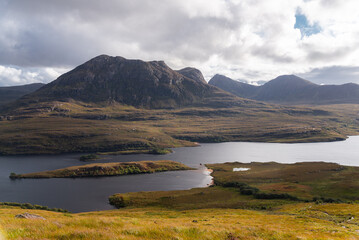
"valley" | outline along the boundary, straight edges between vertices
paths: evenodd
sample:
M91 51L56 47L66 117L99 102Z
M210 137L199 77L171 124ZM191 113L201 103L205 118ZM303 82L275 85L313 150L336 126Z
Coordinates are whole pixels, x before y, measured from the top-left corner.
M223 108L205 108L191 107L165 110L159 109L139 109L118 104L107 106L92 105L76 102L52 102L50 103L43 103L34 108L20 108L0 121L0 154L4 155L27 154L55 154L77 152L97 152L146 151L156 148L160 149L187 146L196 146L195 142L255 141L260 142L312 142L344 140L349 135L358 135L359 128L358 119L356 115L359 110L359 105L343 105L336 107L298 107L294 108L269 105Z
M338 239L358 237L357 209L358 169L355 157L346 153L355 151L357 138L351 136L359 134L359 104L354 101L341 102L333 101L317 104L298 101L294 106L264 99L251 99L228 92L206 83L200 71L192 67L174 71L161 61L143 61L100 55L79 66L50 83L1 107L0 112L0 164L5 163L0 170L0 185L4 190L4 203L0 205L0 223L7 239L47 238L52 239L155 239L291 239L299 236L305 239ZM16 214L35 216L35 219L17 219ZM320 162L323 158L334 163ZM207 167L213 170L210 177ZM247 171L232 171L237 168ZM105 226L106 232L98 229Z

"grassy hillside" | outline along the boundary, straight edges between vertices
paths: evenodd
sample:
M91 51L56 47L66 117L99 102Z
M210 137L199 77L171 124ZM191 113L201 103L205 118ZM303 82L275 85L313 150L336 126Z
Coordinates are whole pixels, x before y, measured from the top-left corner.
M241 107L219 108L192 107L188 108L167 110L155 110L139 109L118 104L106 105L87 104L79 102L49 102L20 108L0 117L0 154L53 154L71 152L131 152L135 150L146 151L156 148L164 148L184 146L195 146L195 142L249 141L272 142L310 142L343 140L348 135L356 135L359 131L359 121L355 113L359 110L359 105L342 105L340 109L322 109L302 107L291 108L265 104Z
M359 205L345 204L323 204L301 203L297 204L283 205L270 211L263 211L236 209L215 209L187 210L183 211L153 208L124 209L118 210L75 214L59 213L37 210L26 210L26 212L40 215L47 220L33 219L18 219L13 216L24 213L23 209L0 207L0 223L3 234L7 239L185 239L219 239L223 240L248 239L359 239L358 231Z
M132 174L138 174L159 172L168 171L188 170L192 169L181 163L168 160L163 160L159 161L150 161L128 162L100 163L96 163L77 166L73 166L61 169L32 173L22 174L18 174L12 173L9 177L13 179L28 178L68 178L89 177L112 176L116 176Z

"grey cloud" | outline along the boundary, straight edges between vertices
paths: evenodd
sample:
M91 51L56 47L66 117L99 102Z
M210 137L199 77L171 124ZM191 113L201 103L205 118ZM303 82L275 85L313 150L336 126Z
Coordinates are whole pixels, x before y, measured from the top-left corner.
M205 69L203 73L207 77L221 71L244 78L261 79L273 76L284 67L288 69L306 68L314 62L317 66L321 66L329 59L333 60L345 56L357 46L351 46L321 53L311 46L299 45L302 49L282 54L286 51L278 40L292 35L286 34L289 28L286 24L291 17L294 19L296 9L285 9L281 12L262 11L256 1L244 1L237 3L227 0L222 1L226 6L224 12L211 14L212 9L207 8L213 1L204 2L169 0L108 0L104 1L92 0L64 0L60 1L38 0L0 0L0 66L16 66L24 71L36 72L40 81L49 81L45 68L72 68L100 54L117 55L129 58L149 60L164 60L173 68L192 66ZM307 61L297 62L296 53L307 54ZM15 82L0 74L0 85ZM195 4L199 14L191 14ZM255 60L262 64L248 65ZM231 68L238 68L237 73L232 73ZM24 75L24 83L30 80ZM266 66L265 70L260 66ZM330 0L334 3L339 1Z
M272 60L279 63L290 63L295 61L296 60L292 57L287 55L279 54L277 53L275 48L272 46L268 45L264 45L256 48L252 50L252 53L255 55L261 56L268 59Z
M359 84L359 67L341 66L330 66L332 67L318 68L314 69L307 73L296 74L299 76L306 79L318 84L343 84L348 83L350 82Z
M0 19L6 25L6 19L14 20L16 24L12 26L13 34L0 31L0 35L9 35L9 38L0 40L0 64L8 64L33 67L48 66L74 66L99 54L106 53L113 55L121 55L132 54L142 58L166 56L170 54L186 60L204 61L221 49L219 42L237 25L219 17L214 16L190 18L187 13L178 8L175 1L141 1L137 0L127 1L99 1L95 0L83 1L56 1L36 0L32 1L18 0L16 1L6 1L7 5L5 14ZM5 25L3 29L12 28Z
M308 51L307 58L310 61L321 61L326 60L326 61L330 60L334 60L339 59L353 52L355 46L350 46L352 47L344 47L332 50L328 50L324 52L325 51L320 51L312 49Z

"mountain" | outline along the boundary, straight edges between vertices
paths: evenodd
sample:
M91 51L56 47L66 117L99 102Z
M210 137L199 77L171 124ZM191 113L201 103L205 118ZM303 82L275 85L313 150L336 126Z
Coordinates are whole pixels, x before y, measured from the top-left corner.
M308 142L344 140L348 134L353 135L358 133L359 120L352 106L340 109L340 112L332 109L322 109L275 105L242 98L206 83L200 71L193 68L186 68L176 71L171 69L162 61L152 61L130 60L120 57L102 55L92 59L64 74L54 81L12 103L5 105L0 112L0 155L27 154L51 154L80 152L84 153L93 152L126 153L158 153L165 152L164 148L195 146L200 142L249 141L272 142ZM254 87L248 84L242 84L236 89L242 89L242 93L257 92L262 87Z
M39 90L21 99L21 102L67 101L72 100L90 103L112 103L114 102L137 107L150 108L176 108L185 106L206 105L227 105L240 104L243 100L235 96L206 83L200 71L193 68L187 68L177 71L172 70L162 61L153 61L147 62L139 60L129 60L122 57L113 57L105 55L100 55L77 67L71 71L64 74L54 81L48 84Z
M251 85L246 83L233 80L227 77L222 75L216 74L209 82L209 84L218 87L222 89L238 96L241 96L245 98L251 98L255 95L259 88L258 86Z
M180 70L177 70L177 72L189 78L205 84L207 83L204 78L202 74L198 69L189 67L187 67Z
M354 103L359 103L359 85L352 83L341 85L318 85L294 75L286 75L280 76L268 82L261 86L255 86L236 81L226 77L218 75L215 75L209 82L209 84L220 88L238 96L256 100L282 104L331 104Z
M3 105L9 103L18 99L25 95L34 92L46 84L40 83L35 83L31 84L18 86L4 87L0 87L0 105Z

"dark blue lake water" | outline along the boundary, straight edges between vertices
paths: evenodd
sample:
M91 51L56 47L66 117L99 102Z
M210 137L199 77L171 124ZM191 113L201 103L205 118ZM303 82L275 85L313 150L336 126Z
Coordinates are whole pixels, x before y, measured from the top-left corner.
M63 208L73 212L113 209L108 203L108 196L117 193L144 191L173 190L179 190L197 187L205 187L212 181L206 170L200 163L218 163L239 161L240 162L263 162L274 161L282 163L290 163L308 161L319 161L334 162L345 165L359 166L359 136L354 136L345 141L325 143L308 143L292 144L233 142L227 143L203 144L199 147L174 149L174 153L167 155L149 155L145 154L135 155L129 155L107 156L94 162L118 162L152 160L172 160L181 162L192 167L199 168L199 170L170 172L112 177L69 179L30 179L10 180L8 177L11 172L24 173L56 169L74 165L88 164L78 161L80 154L72 154L56 156L32 156L0 157L0 202L16 202L38 204L53 207Z

